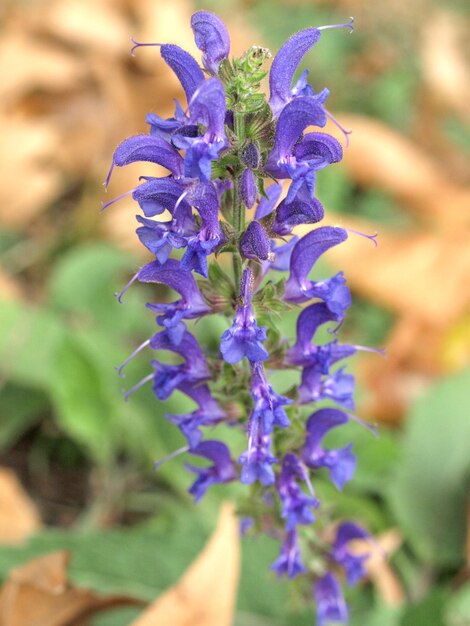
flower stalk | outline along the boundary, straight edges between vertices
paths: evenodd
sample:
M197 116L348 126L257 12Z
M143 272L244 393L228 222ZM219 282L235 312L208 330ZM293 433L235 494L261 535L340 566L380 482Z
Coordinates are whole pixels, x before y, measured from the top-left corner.
M160 329L118 368L118 372L144 350L166 351L180 356L177 366L151 359L152 372L131 388L126 397L150 383L158 400L165 400L178 390L192 400L196 408L187 413L165 415L180 431L186 444L161 462L185 455L207 461L207 466L185 464L195 478L188 491L198 502L212 485L238 480L248 488L239 508L243 515L242 528L272 534L280 539L280 555L271 567L278 575L297 579L316 599L318 626L334 622L347 623L348 611L337 573L342 570L348 584L355 584L364 574L363 560L349 551L349 541L370 536L351 520L336 524L333 543L321 529L333 522L315 493L315 481L329 479L339 491L352 479L357 461L350 444L333 450L322 443L328 432L358 418L349 412L354 410L354 377L345 371L344 360L363 348L340 343L337 334L352 300L343 273L314 281L309 276L318 259L332 248L347 242L350 230L329 225L317 226L301 238L295 231L298 226L317 225L324 217L324 207L316 196L316 180L322 169L340 161L344 150L338 140L321 130L332 116L325 106L329 90L314 91L305 72L294 83L294 75L301 60L320 39L323 31L336 27L307 28L292 36L275 55L269 73L269 98L261 91L261 82L268 72L263 68L271 56L269 50L254 45L240 57L229 61L230 39L224 23L212 13L201 10L192 16L191 23L204 70L191 55L174 44L154 44L181 82L188 106L177 104L173 118L164 119L153 113L148 114L149 133L128 138L116 149L107 182L115 168L140 161L158 164L169 171L165 177L142 176L141 183L129 193L142 211L136 233L153 258L137 272L118 298L136 281L165 285L181 296L172 303L147 303ZM216 352L198 344L195 319L222 314L227 325ZM223 437L226 425L241 427L246 434L246 450L235 460ZM268 378L274 369L298 371L300 385L286 389L274 389ZM295 343L281 336L278 318L299 306ZM318 329L329 324L332 340L320 344L316 338ZM231 263L234 280L222 267ZM352 21L338 26L352 29ZM146 44L135 43L133 50Z

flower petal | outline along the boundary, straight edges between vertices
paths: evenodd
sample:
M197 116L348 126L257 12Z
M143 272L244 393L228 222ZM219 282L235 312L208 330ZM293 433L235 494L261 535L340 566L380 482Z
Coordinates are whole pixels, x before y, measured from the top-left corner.
M273 61L269 75L270 97L269 104L276 115L291 98L291 85L296 70L303 57L318 41L321 35L321 31L315 28L308 28L297 33L292 36L285 42L276 55Z
M206 69L212 73L216 74L221 61L229 56L230 48L230 40L228 32L222 21L215 14L205 11L198 11L191 16L191 25L195 38L196 45L203 53L203 63Z

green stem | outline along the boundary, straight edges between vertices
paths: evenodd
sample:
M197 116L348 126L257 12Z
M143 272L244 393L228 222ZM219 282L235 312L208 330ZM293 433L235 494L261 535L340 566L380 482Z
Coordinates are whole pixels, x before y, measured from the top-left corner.
M240 172L237 172L234 177L233 182L233 226L237 243L244 229L245 221L245 208L242 200L240 196ZM245 139L245 121L243 113L234 111L234 128L237 138L239 151ZM240 283L242 262L240 254L237 250L233 255L233 266L235 285L237 290Z
M236 243L237 246L241 231L241 202L239 190L240 178L237 174L233 181L233 226L235 231ZM237 247L233 254L233 269L236 293L237 297L241 276L241 257Z

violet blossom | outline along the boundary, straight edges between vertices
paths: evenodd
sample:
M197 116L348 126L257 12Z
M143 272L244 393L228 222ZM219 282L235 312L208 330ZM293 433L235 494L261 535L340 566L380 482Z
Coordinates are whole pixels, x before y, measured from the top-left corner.
M152 371L125 394L127 398L148 382L160 402L179 392L194 402L193 410L165 414L167 419L178 428L187 445L168 456L167 460L184 453L207 462L205 466L187 462L186 468L196 476L188 491L198 502L212 485L239 480L246 488L248 506L243 515L243 529L265 530L281 540L280 554L271 568L280 576L313 580L313 594L317 607L317 626L348 621L348 610L337 578L329 568L342 568L349 584L355 584L364 574L365 556L356 556L350 549L350 541L369 538L368 532L349 520L338 526L335 540L320 552L304 538L307 527L315 529L324 509L314 490L316 479L326 470L333 485L341 491L354 474L356 462L351 443L339 448L326 447L324 437L356 417L345 411L354 409L354 379L342 362L364 347L340 343L337 334L352 300L343 272L321 279L310 277L318 259L332 248L347 242L348 230L325 223L301 236L298 226L315 225L325 218L325 208L316 194L316 181L324 169L341 161L344 152L340 142L322 129L329 118L338 124L326 107L329 89L315 90L308 82L308 71L294 78L301 60L319 42L323 29L352 27L352 23L307 28L293 35L274 56L269 73L269 98L262 92L262 80L268 74L263 65L272 57L268 49L253 45L239 57L230 59L230 37L221 19L208 11L198 11L190 18L196 46L202 53L202 63L175 44L135 43L132 53L142 46L155 46L180 82L186 98L185 106L176 101L174 116L166 119L151 111L146 117L150 132L127 138L115 149L106 184L115 168L142 161L166 168L165 176L142 176L136 188L103 205L103 209L130 195L140 209L136 234L151 256L118 295L119 301L134 282L161 285L179 294L147 305L160 329L132 353L118 369L120 375L131 359L149 349L157 353L150 361ZM197 341L198 318L222 314L226 328L217 347L208 348ZM246 436L246 450L237 457L221 439L226 428L240 427ZM295 342L282 338L277 322L287 310L299 307ZM287 382L273 382L272 371L295 369L301 383L288 387ZM330 340L318 343L317 329L329 323Z

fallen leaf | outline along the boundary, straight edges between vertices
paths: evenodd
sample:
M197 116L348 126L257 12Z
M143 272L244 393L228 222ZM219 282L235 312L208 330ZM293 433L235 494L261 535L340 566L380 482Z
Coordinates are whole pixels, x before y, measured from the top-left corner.
M351 543L351 551L356 554L368 554L369 558L365 562L365 566L368 577L376 588L384 603L391 606L399 606L403 604L406 599L404 590L401 582L388 561L390 556L399 548L402 542L402 535L395 529L391 529L377 536L374 541L356 540Z
M72 586L68 580L67 571L69 556L67 552L61 551L36 558L13 570L0 592L0 626L69 626L82 616L109 608L124 605L141 605L140 601L124 596L101 597L90 591Z
M0 145L0 166L2 173L2 181L0 187L0 218L3 223L11 227L19 227L27 224L43 210L62 188L61 178L55 163L56 148L60 140L56 129L40 121L23 120L12 116L6 116L0 119L0 130L2 137ZM20 179L27 180L29 184L22 184Z
M0 39L0 73L2 77L0 88L1 108L5 110L14 105L15 101L25 95L39 89L53 92L66 91L76 87L84 76L82 64L70 53L62 50L52 44L34 40L23 32L18 32L13 29ZM11 71L13 66L16 71Z
M365 297L401 315L410 316L436 327L445 327L454 322L468 310L470 305L470 292L467 287L470 274L470 247L468 243L468 233L464 230L457 230L451 234L419 230L403 233L384 230L379 231L379 244L377 248L370 245L361 237L350 235L347 245L339 246L329 252L329 258L334 265L344 270L351 285ZM341 225L366 233L377 231L377 225L371 222L343 219Z
M13 471L5 468L0 468L0 544L18 544L22 542L41 528L41 522L37 509L21 485Z
M401 203L403 207L412 212L420 218L429 222L438 221L441 228L454 230L458 224L469 224L470 189L456 183L448 177L440 164L433 159L413 141L379 121L360 115L337 114L341 124L353 130L349 147L345 152L344 164L352 177L359 185L369 188L377 187L385 191ZM338 130L331 125L329 131L338 137Z
M429 13L422 24L422 43L421 50L423 78L428 88L438 102L455 111L464 120L470 123L470 112L468 106L470 98L470 74L464 51L465 25L457 14L443 8ZM439 32L439 45L436 45L436 32Z
M224 504L221 510L217 527L203 551L189 568L177 584L168 590L137 619L131 626L223 626L231 626L233 618L239 570L239 528L232 504Z

